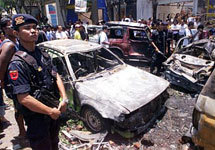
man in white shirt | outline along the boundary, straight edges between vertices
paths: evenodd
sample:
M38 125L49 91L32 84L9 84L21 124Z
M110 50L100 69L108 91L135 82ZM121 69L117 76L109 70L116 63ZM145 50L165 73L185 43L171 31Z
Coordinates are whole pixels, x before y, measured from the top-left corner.
M189 38L185 39L184 38L183 45L183 46L187 46L188 44L192 42L193 38L193 37L195 33L194 32L196 31L192 31L194 28L194 22L190 22L188 23L188 27L189 28L185 29L185 36Z
M176 21L175 19L172 25L171 24L171 28L173 35L173 39L175 42L175 46L176 44L179 39L179 31L181 27L178 23L177 19Z
M63 31L62 30L62 26L58 26L56 34L56 39L68 39L68 38L65 32Z
M99 35L99 44L100 44L107 48L109 47L109 43L107 35L108 31L108 27L107 26L103 26L102 30Z
M181 20L181 24L179 32L180 39L181 38L185 36L185 31L188 27L187 24L185 24L184 20Z

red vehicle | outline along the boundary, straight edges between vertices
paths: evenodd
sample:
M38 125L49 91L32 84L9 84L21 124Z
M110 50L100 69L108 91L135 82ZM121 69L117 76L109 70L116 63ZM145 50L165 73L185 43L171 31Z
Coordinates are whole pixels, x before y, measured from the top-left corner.
M150 38L150 32L149 27L143 24L130 22L108 22L107 25L108 25L110 30L109 37L109 43L110 41L109 49L121 58L131 61L139 61L150 62L152 54L152 47L149 41L150 41L149 36Z

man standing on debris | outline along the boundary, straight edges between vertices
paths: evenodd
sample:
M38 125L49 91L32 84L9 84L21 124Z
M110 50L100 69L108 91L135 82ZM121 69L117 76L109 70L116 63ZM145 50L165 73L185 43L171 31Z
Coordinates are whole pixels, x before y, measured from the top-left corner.
M15 33L19 40L19 50L14 55L9 65L7 73L6 88L7 92L16 100L20 103L22 107L21 109L23 113L24 119L27 126L27 136L30 142L30 146L31 146L33 150L57 150L59 141L58 137L59 129L59 115L66 110L68 100L66 94L64 86L62 81L54 66L52 65L50 57L46 52L37 47L35 43L36 43L38 36L37 24L38 24L37 20L33 17L29 15L25 14L18 14L13 16L12 23ZM63 100L59 103L60 94Z

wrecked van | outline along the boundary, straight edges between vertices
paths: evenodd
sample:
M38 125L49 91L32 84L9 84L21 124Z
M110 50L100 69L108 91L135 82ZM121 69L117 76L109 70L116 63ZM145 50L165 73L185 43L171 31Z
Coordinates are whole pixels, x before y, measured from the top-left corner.
M215 122L215 83L215 69L207 81L207 82L203 88L196 102L193 114L193 119L192 117L193 122L193 126L190 129L189 134L191 134L192 140L195 144L199 146L204 147L205 150L214 150L215 148Z
M67 39L65 40L59 40L43 42L38 45L41 48L47 51L50 55L54 64L57 68L60 75L63 81L68 95L75 108L79 113L83 119L85 124L88 129L94 132L99 132L110 128L111 127L115 127L121 130L134 132L138 134L145 130L155 119L165 111L164 105L166 98L166 90L169 85L169 82L161 78L139 69L126 64L110 51L98 44L85 41Z
M165 71L164 73L165 77L170 83L183 88L189 91L194 92L200 92L202 88L205 84L208 78L212 72L214 68L214 61L215 43L213 40L205 39L193 42L185 47L180 47L182 44L183 40L187 38L188 37L183 37L185 38L180 39L177 45L173 54L163 63L165 67Z

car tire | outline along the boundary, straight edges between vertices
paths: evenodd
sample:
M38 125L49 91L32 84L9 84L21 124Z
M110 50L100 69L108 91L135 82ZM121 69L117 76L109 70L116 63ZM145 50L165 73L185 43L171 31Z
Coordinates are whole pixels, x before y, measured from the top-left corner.
M104 119L94 108L89 106L86 106L82 109L81 114L82 116L85 120L84 124L87 129L94 133L102 132L106 130L109 131L110 129L110 124L107 119Z

